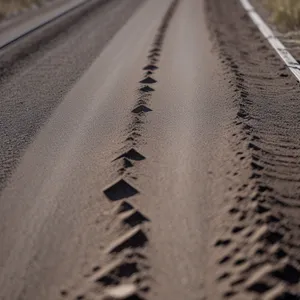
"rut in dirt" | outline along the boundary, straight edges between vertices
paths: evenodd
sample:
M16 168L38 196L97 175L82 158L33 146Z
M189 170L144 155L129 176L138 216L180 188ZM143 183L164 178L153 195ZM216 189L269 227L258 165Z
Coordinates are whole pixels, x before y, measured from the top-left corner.
M157 82L155 75L159 70L159 59L161 54L166 33L177 6L180 0L174 0L171 4L164 17L159 28L152 46L147 57L148 63L143 69L144 73L143 77L139 82L140 85L137 91L137 97L136 104L131 111L132 119L127 128L127 136L120 151L124 151L112 161L120 178L102 190L108 201L117 204L114 209L114 216L118 221L118 226L121 226L122 234L110 243L104 250L104 254L109 256L109 263L103 267L95 269L88 281L89 283L81 290L75 293L75 299L84 299L93 290L97 290L97 293L113 298L118 295L119 299L146 299L151 288L151 279L148 271L150 268L149 260L144 250L149 242L148 233L151 228L149 225L152 221L141 210L133 205L130 201L131 198L141 193L135 186L133 182L137 179L134 172L135 163L141 163L148 158L138 150L138 146L143 135L143 126L146 115L152 111L150 107L152 94L155 90L155 85ZM67 296L68 292L64 290L60 295ZM73 298L73 292L71 298Z
M237 188L229 214L234 221L230 231L216 242L215 247L222 249L223 256L218 263L223 272L217 280L224 288L223 298L238 299L242 297L255 297L255 299L299 299L300 295L299 283L300 279L300 199L300 127L299 84L249 18L238 0L220 1L206 1L206 9L213 39L225 67L232 76L230 83L236 94L235 102L238 110L235 123L237 134L234 134L235 143L234 148L239 159L241 168L245 168L245 161L251 172L247 183Z

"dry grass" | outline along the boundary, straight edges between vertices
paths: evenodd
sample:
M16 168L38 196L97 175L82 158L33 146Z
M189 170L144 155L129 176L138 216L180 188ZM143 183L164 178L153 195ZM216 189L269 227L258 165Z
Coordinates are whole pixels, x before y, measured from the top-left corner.
M263 0L267 7L271 10L272 14L273 21L280 26L281 29L286 30L295 30L300 28L300 0Z
M0 0L0 18L3 17L20 10L26 8L30 7L33 4L37 4L38 6L41 2L41 0Z

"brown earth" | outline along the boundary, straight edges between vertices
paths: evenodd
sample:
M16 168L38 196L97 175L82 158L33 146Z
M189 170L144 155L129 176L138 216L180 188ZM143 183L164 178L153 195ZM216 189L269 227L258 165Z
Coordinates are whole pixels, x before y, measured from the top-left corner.
M154 0L145 2L106 45L92 65L57 105L22 156L1 194L0 226L0 298L4 300L31 299L203 299L299 299L300 263L299 248L299 160L300 156L299 133L299 85L249 19L238 0ZM37 85L30 82L19 89L20 96L26 87L31 99ZM2 106L12 124L19 128L11 107ZM29 112L34 115L41 104L37 100ZM10 79L22 77L16 69ZM10 95L7 81L3 96ZM49 71L44 64L41 72ZM8 159L5 168L11 169ZM57 66L56 76L62 72ZM67 71L69 64L62 64Z

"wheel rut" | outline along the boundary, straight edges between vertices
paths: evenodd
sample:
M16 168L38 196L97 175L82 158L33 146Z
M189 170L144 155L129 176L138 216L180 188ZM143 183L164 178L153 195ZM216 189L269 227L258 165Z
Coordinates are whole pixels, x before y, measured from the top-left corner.
M76 300L87 299L98 299L99 296L104 299L128 299L132 300L147 299L153 279L149 274L150 264L145 249L150 242L148 233L151 229L151 220L139 207L135 207L131 200L143 192L136 187L134 181L138 179L134 170L136 164L142 164L147 158L138 148L143 136L143 127L147 114L152 112L151 105L151 99L152 95L155 91L155 86L158 82L155 76L159 69L159 59L161 54L166 33L169 25L180 0L174 0L171 4L164 16L147 57L147 63L143 68L143 76L138 83L139 85L136 92L137 98L134 106L131 110L131 120L128 125L126 130L127 134L120 150L120 154L115 157L111 162L118 178L107 186L103 188L103 193L108 201L114 204L113 213L114 219L113 221L116 226L121 229L121 234L115 239L110 242L103 251L104 255L108 257L109 263L102 267L94 267L92 274L87 275L87 280L84 285L75 292L69 294L67 290L60 291L63 298Z
M299 159L300 155L298 138L299 130L298 122L299 106L296 104L299 98L299 85L259 32L237 0L232 0L225 3L221 1L206 1L206 8L211 31L220 59L231 78L229 83L236 94L234 101L236 105L237 115L232 125L236 132L232 137L232 144L240 170L247 169L249 176L244 182L231 188L236 194L227 213L233 221L227 231L216 241L215 246L222 254L217 263L221 271L217 281L223 292L222 297L226 299L262 299L275 300L300 298L299 213ZM232 16L228 18L227 11L232 11ZM241 176L238 169L234 176Z

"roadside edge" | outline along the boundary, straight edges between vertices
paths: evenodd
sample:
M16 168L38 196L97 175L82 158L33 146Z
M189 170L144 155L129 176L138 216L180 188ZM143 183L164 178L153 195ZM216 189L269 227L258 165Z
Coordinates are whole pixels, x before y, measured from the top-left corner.
M294 74L298 81L300 81L300 65L296 59L292 55L275 35L273 32L255 10L248 0L240 0L241 5L242 5L253 22L255 24L262 34L284 62L293 74Z

